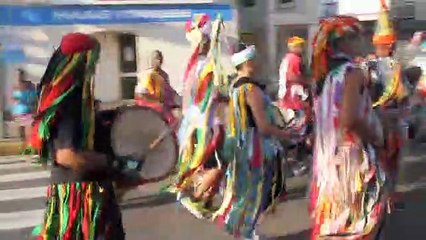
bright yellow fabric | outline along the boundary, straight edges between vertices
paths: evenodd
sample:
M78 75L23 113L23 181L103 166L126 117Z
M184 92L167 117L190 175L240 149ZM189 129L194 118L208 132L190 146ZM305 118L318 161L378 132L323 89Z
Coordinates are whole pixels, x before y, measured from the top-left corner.
M140 78L140 83L142 87L146 90L146 94L158 101L163 103L164 89L165 79L157 72L153 70L149 70L143 74L141 80Z

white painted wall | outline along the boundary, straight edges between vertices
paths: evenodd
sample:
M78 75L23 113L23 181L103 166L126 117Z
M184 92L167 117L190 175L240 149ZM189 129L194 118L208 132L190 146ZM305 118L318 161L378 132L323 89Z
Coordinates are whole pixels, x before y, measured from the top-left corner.
M317 22L319 10L319 0L294 0L294 4L286 5L281 5L275 0L265 0L269 2L268 7L268 13L271 13L269 18L272 23L276 25L290 25L309 24L313 24Z
M103 32L94 34L94 35L101 44L101 48L100 59L96 70L95 81L95 97L100 100L106 102L115 101L121 99L121 86L119 80L120 69L119 68L119 55L120 57L118 35L114 33L107 32L101 33Z
M357 1L349 0L339 0L338 5L338 13L342 15L353 15L359 18L361 21L376 20L380 11L381 7L381 4L379 0L355 0ZM391 7L391 3L395 0L386 0L389 7Z

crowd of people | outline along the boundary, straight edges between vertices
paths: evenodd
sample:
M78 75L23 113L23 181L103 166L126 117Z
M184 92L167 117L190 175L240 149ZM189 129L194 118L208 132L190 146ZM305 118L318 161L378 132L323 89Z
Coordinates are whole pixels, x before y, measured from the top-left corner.
M388 9L384 7L373 42L376 48L376 55L367 61L361 60L364 41L360 22L354 17L339 16L322 19L312 46L313 50L309 75L301 57L306 40L294 36L288 40L289 52L284 58L280 68L280 86L278 105L299 122L298 127L282 129L277 126L274 111L275 105L265 91L265 86L254 78L256 67L256 47L239 43L231 59L236 75L230 78L223 72L219 56L221 20L210 21L208 15L196 16L186 24L187 37L194 49L184 75L184 93L182 103L177 103L177 95L171 87L168 76L162 68L163 57L160 51L153 51L150 68L142 76L135 90L137 100L167 115L176 105L182 104L182 118L177 132L179 143L179 155L174 182L170 190L176 193L178 201L196 217L212 219L237 238L254 239L259 236L256 231L260 221L285 194L285 182L282 158L282 140L290 140L306 133L309 125L316 127L313 133L313 156L309 207L312 218L312 239L336 236L367 236L376 232L394 196L400 152L404 138L400 128L404 112L421 74L418 68L408 68L393 53L397 35L389 27ZM87 35L74 33L63 37L60 47L54 53L41 80L31 145L39 151L41 158L53 159L52 181L48 191L48 203L44 220L34 233L40 239L126 239L112 183L126 178L120 172L123 166L117 159L93 151L94 111L93 76L100 49L99 42ZM214 197L219 195L220 203L216 203Z

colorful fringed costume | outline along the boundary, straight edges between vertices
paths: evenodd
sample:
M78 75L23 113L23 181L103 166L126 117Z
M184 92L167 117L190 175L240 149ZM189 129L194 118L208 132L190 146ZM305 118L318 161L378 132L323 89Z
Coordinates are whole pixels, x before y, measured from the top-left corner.
M49 63L40 84L39 102L33 130L33 138L31 144L38 151L44 160L49 159L53 160L51 182L47 192L47 206L43 223L34 230L33 234L40 240L66 239L70 240L81 239L87 240L104 239L124 239L124 235L119 208L115 200L112 184L106 173L79 174L57 163L55 159L57 150L64 149L73 149L77 151L93 150L94 122L94 111L93 76L99 56L100 45L95 39L81 33L73 33L63 37L60 47L56 50Z
M373 107L382 106L392 104L391 102L400 100L407 96L407 90L404 84L404 80L402 78L402 65L391 56L379 57L376 64L377 66L375 70L377 78L373 82L377 85L381 85L383 89L380 91L379 96L375 96ZM391 22L388 15L389 11L384 0L381 0L382 8L378 21L376 32L373 38L373 44L377 46L381 45L393 48L396 38Z
M396 41L396 36L393 30L389 15L389 11L384 0L381 0L382 8L378 21L376 32L373 38L373 44L377 47L390 47L389 56L381 56L369 63L373 90L373 106L380 115L383 124L385 137L385 150L380 153L381 161L388 174L388 178L391 188L394 188L397 180L398 170L398 166L401 155L401 148L403 143L402 126L402 121L404 113L404 100L410 95L410 87L403 75L404 66L396 57L395 53L392 49ZM403 55L408 53L402 53Z
M374 233L380 225L385 209L387 198L384 192L385 175L378 163L372 146L363 142L358 135L341 128L340 118L342 109L344 89L347 73L357 67L351 58L341 53L334 52L335 41L347 34L358 34L361 27L357 19L345 15L326 19L321 22L319 31L314 40L312 60L313 64L314 78L317 82L318 94L314 106L317 127L315 137L314 158L310 208L313 221L313 228L312 239L317 240L329 236L339 236L343 239L361 239ZM365 119L373 121L377 124L378 120L371 107L371 101L368 91L363 91L360 111Z
M222 124L216 121L218 103L217 98L219 95L219 86L223 78L219 61L220 56L219 53L220 45L218 39L222 23L220 18L214 23L209 53L205 56L200 54L202 42L209 38L208 16L203 15L197 17L193 23L188 25L189 38L193 37L192 41L198 42L194 52L188 64L184 80L185 88L183 116L178 136L180 146L179 159L177 167L177 177L175 185L178 197L185 206L187 198L183 199L180 198L182 192L188 191L194 183L194 178L196 173L203 169L207 161L214 160L216 151L220 147L223 136L223 132L214 132L215 126Z
M222 205L215 215L216 220L224 226L225 230L236 237L252 238L255 229L260 216L273 206L276 198L279 197L283 185L280 164L278 157L278 152L280 148L278 143L274 138L261 135L255 124L255 120L247 103L247 95L254 88L258 88L259 85L247 78L240 78L233 85L230 96L229 113L227 128L226 143L225 145L228 157L229 165L226 188ZM274 124L273 104L265 94L264 99L266 108L267 118L271 124Z

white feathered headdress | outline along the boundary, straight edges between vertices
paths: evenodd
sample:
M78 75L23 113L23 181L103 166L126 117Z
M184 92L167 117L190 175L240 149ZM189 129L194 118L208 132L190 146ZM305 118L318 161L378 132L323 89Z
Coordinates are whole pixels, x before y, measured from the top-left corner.
M187 22L185 27L187 40L191 42L193 45L197 45L201 43L204 37L205 38L209 38L212 30L212 26L209 15L204 14L198 14L200 15L195 15Z

